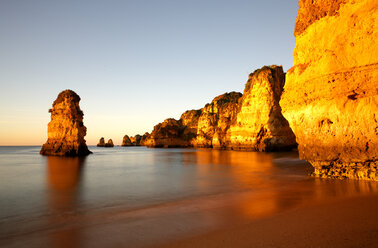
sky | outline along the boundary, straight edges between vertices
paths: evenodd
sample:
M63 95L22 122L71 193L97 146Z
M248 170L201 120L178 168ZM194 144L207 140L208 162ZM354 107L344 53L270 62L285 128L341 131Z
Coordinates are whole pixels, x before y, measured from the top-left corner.
M153 126L167 118L178 118L185 110L201 108L215 97L226 92L235 91L242 92L249 73L265 65L281 64L286 72L292 65L295 42L293 33L299 0L227 0L125 0L121 1L107 0L67 0L63 1L47 0L0 0L0 145L42 145L47 139L47 125L50 120L49 109L61 90L72 89L81 97L80 106L84 113L84 124L87 128L87 145L95 145L101 137L113 139L116 145L120 145L125 134L134 135L152 131Z

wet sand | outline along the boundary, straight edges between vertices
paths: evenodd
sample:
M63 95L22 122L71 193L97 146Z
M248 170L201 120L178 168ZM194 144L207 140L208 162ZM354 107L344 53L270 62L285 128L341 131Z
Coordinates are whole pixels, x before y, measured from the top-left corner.
M316 204L306 205L299 208L289 210L270 217L256 220L240 225L198 236L165 244L159 247L378 247L378 195L369 195L371 196L356 197L343 199L333 200Z

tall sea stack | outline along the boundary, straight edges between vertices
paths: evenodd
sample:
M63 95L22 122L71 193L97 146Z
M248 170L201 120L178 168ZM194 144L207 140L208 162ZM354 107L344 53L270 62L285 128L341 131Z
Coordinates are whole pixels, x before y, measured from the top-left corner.
M84 115L79 106L80 98L73 90L65 90L60 93L53 104L53 108L48 111L51 113L51 120L48 126L48 140L42 147L40 154L44 155L67 156L84 156L90 154L84 138L86 134L86 128L83 123L83 115Z
M378 50L378 0L346 0L322 1L300 0L298 14L295 28L296 46L294 52L294 65L287 73L283 96L280 102L284 115L296 135L300 157L310 162L315 168L314 175L321 177L346 178L378 180Z
M285 82L285 75L282 66L271 65L273 66L265 66L251 73L245 87L243 95L239 102L239 109L227 133L227 141L224 145L235 150L246 150L263 151L268 152L290 150L297 147L295 136L290 128L287 120L283 117L279 103Z

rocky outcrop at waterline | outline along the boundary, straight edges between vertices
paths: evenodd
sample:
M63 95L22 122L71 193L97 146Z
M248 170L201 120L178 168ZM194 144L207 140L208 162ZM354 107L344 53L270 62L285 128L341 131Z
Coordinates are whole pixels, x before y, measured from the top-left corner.
M106 145L104 137L101 137L97 145L97 147L105 147L105 143Z
M73 90L65 90L60 93L55 101L54 100L53 107L49 111L51 114L51 120L48 125L48 140L42 147L40 154L45 155L68 156L84 156L90 154L84 138L86 134L86 128L83 123L83 115L84 115L79 106L80 98Z
M114 143L113 143L112 139L109 139L107 143L106 142L105 147L114 147Z
M268 151L277 151L290 150L297 146L294 133L292 131L287 120L283 117L279 103L285 82L285 75L282 66L266 66L251 73L245 87L243 95L239 101L238 112L234 115L235 118L227 131L226 137L223 138L223 142L219 142L217 146L241 150Z
M120 146L132 146L133 145L131 141L129 136L127 135L126 134L123 138L122 145Z
M140 135L138 134L134 136L128 137L130 136L126 135L123 137L122 146L142 146L146 145L144 144L146 140L149 136L150 135L147 131L144 135Z
M147 139L144 143L145 146L150 147L162 147L166 148L179 147L187 147L191 145L188 138L184 137L185 126L183 126L180 120L176 120L172 118L168 118L163 122L156 125L151 133Z
M315 168L314 175L321 177L346 178L378 180L378 42L378 2L373 0L314 1L308 0L301 0L295 29L296 45L294 52L294 66L287 72L285 90L280 103L285 117L289 122L297 138L300 157L310 162Z
M105 141L104 137L101 137L98 144L97 143L97 147L114 147L114 144L111 138L110 140L109 138L108 142L105 143Z
M140 141L139 142L140 147L141 146L145 146L145 143L148 138L150 135L148 132L145 132L141 137Z
M197 133L198 120L201 114L201 110L189 110L182 114L179 120L171 118L167 119L163 122L156 125L151 133L144 139L143 145L150 147L162 147L166 148L179 147L192 147L195 141Z
M243 94L236 92L226 93L216 97L202 109L186 111L179 120L169 119L155 126L153 131L145 144L150 147L199 147L223 149L231 149L261 151L266 151L289 150L296 147L295 137L286 120L282 115L279 103L285 81L285 75L281 66L267 66L253 72L250 76Z
M206 104L204 108L201 110L201 114L198 121L197 134L195 145L197 147L208 147L206 148L214 147L221 148L226 142L226 134L232 122L235 118L238 110L238 102L242 95L241 93L237 92L231 92L220 95L214 98L210 104Z

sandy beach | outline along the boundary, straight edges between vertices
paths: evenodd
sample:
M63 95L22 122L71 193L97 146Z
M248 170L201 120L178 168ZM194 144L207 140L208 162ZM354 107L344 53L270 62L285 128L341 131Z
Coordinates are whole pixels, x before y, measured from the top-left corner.
M163 245L159 247L377 247L378 243L378 195L372 195L370 196L356 197L320 203L321 204L308 205L277 214L273 216L253 221L252 222L198 236Z

